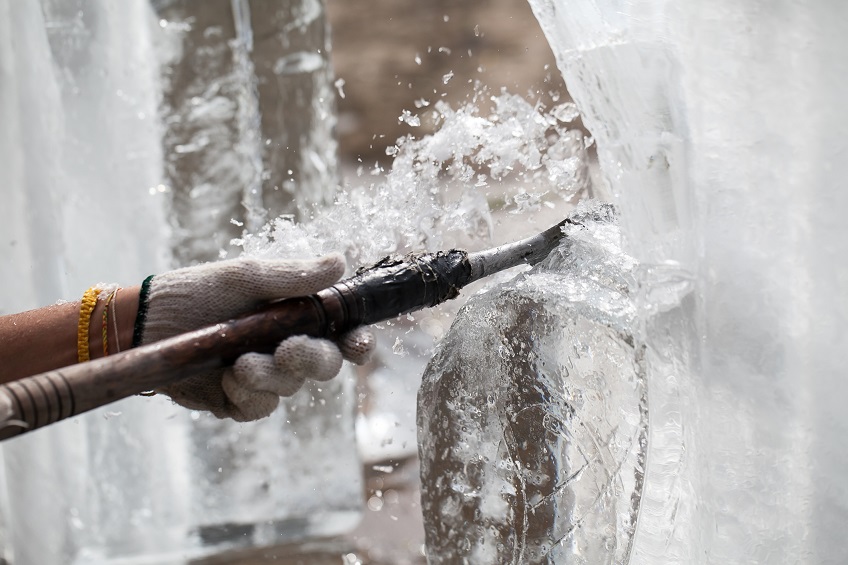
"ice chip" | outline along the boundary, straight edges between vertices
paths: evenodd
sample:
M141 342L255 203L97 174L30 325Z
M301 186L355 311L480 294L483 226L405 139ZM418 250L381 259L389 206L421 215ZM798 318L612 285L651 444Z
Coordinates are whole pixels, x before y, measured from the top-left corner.
M567 103L560 104L556 106L551 110L551 114L557 119L566 123L570 123L579 117L579 111L576 105L572 102L565 102Z
M411 126L416 127L420 126L420 118L416 115L407 110L403 110L401 116L398 117L399 122L406 123Z
M345 80L343 78L339 78L334 82L334 86L335 86L340 97L340 98L344 99L345 97L345 93L343 88L345 84Z

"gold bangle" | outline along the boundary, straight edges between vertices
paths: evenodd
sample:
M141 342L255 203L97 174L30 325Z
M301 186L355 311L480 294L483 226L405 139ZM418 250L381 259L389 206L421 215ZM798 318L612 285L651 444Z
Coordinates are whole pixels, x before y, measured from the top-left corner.
M78 358L79 362L84 362L90 359L89 333L90 319L97 302L98 291L94 286L85 291L80 304L80 311L78 327Z
M104 307L102 317L102 326L101 330L103 351L103 357L108 356L108 319L110 303L112 302L116 294L117 290L115 290L107 297Z
M118 291L122 289L119 286L114 292L114 298L111 303L111 314L115 337L115 345L116 353L120 353L120 336L118 328L117 312L116 307Z

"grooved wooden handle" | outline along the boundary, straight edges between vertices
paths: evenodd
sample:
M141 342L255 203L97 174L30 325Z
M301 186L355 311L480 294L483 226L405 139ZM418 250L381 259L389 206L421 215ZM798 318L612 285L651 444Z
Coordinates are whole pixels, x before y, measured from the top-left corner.
M27 429L41 427L72 416L76 409L73 390L60 369L13 382L0 386L0 406L10 411L4 428L0 430L0 439L21 433Z

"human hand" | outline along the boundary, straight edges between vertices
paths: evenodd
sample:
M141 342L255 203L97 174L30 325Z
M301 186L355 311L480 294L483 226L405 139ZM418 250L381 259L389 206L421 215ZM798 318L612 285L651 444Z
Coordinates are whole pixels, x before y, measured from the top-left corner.
M147 344L224 321L252 311L258 306L271 300L313 294L335 283L345 271L342 255L334 254L315 260L265 260L242 258L184 268L154 276L150 282L141 344ZM248 353L239 357L233 366L194 376L157 390L169 396L178 404L191 409L208 410L218 417L246 422L269 416L279 404L279 397L292 396L308 378L325 382L338 374L343 358L357 364L366 362L374 347L374 335L364 327L343 335L337 342L305 336L293 336L283 341L273 354Z

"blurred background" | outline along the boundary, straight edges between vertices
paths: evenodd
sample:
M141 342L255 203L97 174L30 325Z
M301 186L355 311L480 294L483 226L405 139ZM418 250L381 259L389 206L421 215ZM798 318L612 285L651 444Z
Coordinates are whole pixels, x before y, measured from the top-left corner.
M337 75L343 82L344 96L338 99L340 154L346 159L386 160L385 147L403 135L432 132L433 124L426 122L416 129L398 119L404 110L416 110L416 100L445 100L455 106L470 99L478 81L496 92L502 89L551 106L551 94L557 95L560 102L567 94L550 48L528 3L503 0L437 1L424 4L410 0L374 0L355 7L347 3L330 0L327 5L334 46L331 59Z

